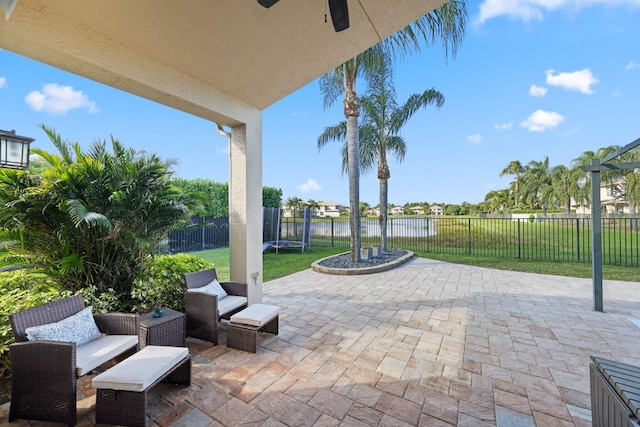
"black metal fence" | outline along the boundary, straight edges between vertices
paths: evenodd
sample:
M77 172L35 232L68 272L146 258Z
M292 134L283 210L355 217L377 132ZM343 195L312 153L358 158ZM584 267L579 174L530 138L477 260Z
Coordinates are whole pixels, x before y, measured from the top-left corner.
M229 247L229 218L195 217L191 219L192 225L185 229L176 231L172 231L168 233L168 245L170 253L184 253L225 247Z
M572 217L553 216L530 218L502 218L410 217L388 218L388 247L404 249L425 253L443 253L516 259L591 263L591 219L585 215ZM615 217L602 217L602 241L603 263L610 265L640 266L640 217ZM313 218L311 224L311 245L350 248L350 231L348 218ZM362 218L362 246L380 244L378 218ZM282 218L280 226L281 239L301 239L302 220L298 218ZM225 246L194 242L189 246L198 249ZM228 245L228 223L224 229Z

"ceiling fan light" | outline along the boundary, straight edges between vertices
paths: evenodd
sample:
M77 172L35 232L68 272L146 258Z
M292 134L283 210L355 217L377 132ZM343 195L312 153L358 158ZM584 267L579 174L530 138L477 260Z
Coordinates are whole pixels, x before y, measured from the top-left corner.
M262 6L266 8L269 8L278 2L280 0L258 0L258 3Z
M339 32L349 28L349 16L348 9L347 0L329 0L329 8L335 32Z

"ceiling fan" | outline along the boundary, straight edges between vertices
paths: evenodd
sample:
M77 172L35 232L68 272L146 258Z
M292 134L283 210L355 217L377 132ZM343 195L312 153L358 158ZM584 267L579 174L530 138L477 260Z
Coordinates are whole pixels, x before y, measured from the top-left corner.
M339 32L349 28L349 18L347 0L328 0L330 12L335 32ZM258 0L258 3L265 8L269 8L278 2L280 0Z

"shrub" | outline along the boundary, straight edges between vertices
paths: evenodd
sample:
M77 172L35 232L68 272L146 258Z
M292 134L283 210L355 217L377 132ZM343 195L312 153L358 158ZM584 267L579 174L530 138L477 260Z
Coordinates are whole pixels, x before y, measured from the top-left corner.
M173 160L163 160L155 154L128 148L112 137L110 145L105 141L96 141L85 151L79 143L71 143L62 139L54 130L40 125L60 154L54 154L33 147L31 151L42 159L40 168L24 170L0 169L0 228L4 228L13 240L1 242L17 254L22 255L34 266L57 274L59 283L72 292L94 285L98 294L91 300L107 306L113 294L120 299L122 308L129 308L134 304L130 299L132 285L144 269L147 258L165 238L168 230L182 226L188 219L192 198L171 184Z
M53 278L41 272L33 270L22 269L14 271L0 273L0 337L1 341L0 354L0 378L6 380L10 375L9 345L15 341L8 317L10 314L45 304L49 302L71 296L71 292L61 288Z
M213 265L205 260L194 255L183 254L175 255L157 255L152 258L143 272L140 279L134 283L131 296L136 302L134 311L140 313L149 312L158 307L165 307L184 312L184 295L186 288L184 278L185 274L213 267Z

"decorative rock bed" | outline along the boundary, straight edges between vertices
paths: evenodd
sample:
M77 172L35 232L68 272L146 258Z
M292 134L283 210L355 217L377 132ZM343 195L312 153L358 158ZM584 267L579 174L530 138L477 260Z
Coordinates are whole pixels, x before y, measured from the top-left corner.
M325 258L317 261L312 264L312 269L315 271L330 274L346 275L369 274L384 271L395 267L411 259L415 255L411 251L395 249L390 249L370 258L354 263L351 262L351 255L349 251L345 253Z

